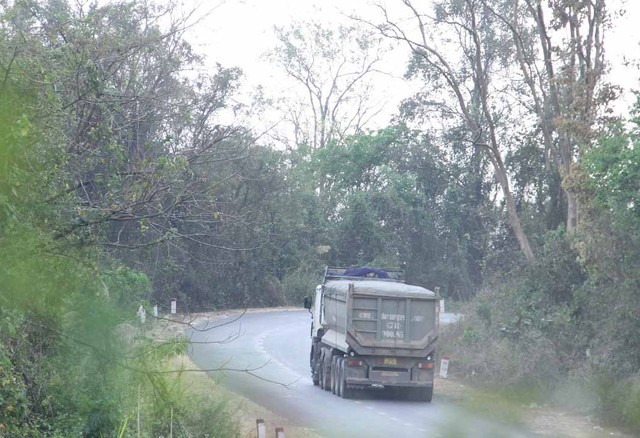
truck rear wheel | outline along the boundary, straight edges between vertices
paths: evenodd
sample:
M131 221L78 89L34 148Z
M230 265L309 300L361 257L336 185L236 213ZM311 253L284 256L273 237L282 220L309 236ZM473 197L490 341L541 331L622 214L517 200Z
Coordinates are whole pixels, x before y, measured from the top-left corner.
M320 379L320 384L321 388L327 391L331 390L331 357L327 350L323 350L322 361L321 359L320 367L322 372Z
M324 376L324 355L322 352L320 355L318 366L318 371L319 385L321 389L324 389L324 385L325 381Z
M429 402L431 402L433 393L433 387L428 387L430 388L414 388L411 393L412 399L416 401Z
M340 373L340 379L339 383L340 387L339 392L340 397L347 399L351 399L354 398L355 390L347 387L346 378L346 362L344 358L342 358L339 363L340 370L339 375Z
M331 368L331 392L334 394L338 393L337 392L337 368L336 364L337 364L338 357L334 355L333 357L332 355Z
M319 373L318 371L319 377L319 384L320 388L324 390L325 388L325 387L324 368L322 362L319 367Z
M343 386L342 383L343 375L343 371L342 364L344 360L343 358L338 358L337 362L336 363L336 394L338 397L342 397L342 390Z

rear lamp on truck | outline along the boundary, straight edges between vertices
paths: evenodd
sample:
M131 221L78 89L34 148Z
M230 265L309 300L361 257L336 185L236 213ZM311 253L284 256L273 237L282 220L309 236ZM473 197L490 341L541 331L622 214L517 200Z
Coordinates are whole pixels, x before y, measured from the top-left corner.
M420 369L433 369L434 367L434 363L432 362L418 362L417 367Z
M354 358L348 358L346 364L350 367L359 367L363 366L363 360Z
M417 368L422 369L433 369L434 367L434 362L433 358L431 354L429 354L426 358L426 360L417 363Z

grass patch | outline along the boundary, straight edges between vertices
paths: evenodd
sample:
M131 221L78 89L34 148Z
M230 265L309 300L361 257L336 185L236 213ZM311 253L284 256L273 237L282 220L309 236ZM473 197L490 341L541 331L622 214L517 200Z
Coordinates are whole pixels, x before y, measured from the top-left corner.
M205 436L216 437L220 436L249 437L254 437L256 432L256 419L264 419L268 436L272 435L276 427L284 427L287 436L306 438L317 438L316 434L305 428L294 425L285 419L278 416L266 408L229 390L204 372L185 372L179 376L182 385L192 401L192 409L189 415L188 422L192 425L191 432L198 432L189 436ZM215 435L206 431L216 427L218 414L224 415L229 421L235 432L235 435ZM170 366L174 369L198 369L197 365L187 356L180 356L170 360ZM213 408L205 409L206 405Z

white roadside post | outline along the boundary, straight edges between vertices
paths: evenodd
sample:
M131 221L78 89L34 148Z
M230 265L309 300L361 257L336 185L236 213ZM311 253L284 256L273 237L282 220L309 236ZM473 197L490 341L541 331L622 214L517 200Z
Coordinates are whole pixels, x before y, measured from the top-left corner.
M266 431L264 421L263 419L258 419L256 420L257 430L257 438L266 438Z
M285 438L285 434L284 429L283 427L276 427L275 431L276 437L277 438Z
M444 313L445 311L445 302L444 298L441 298L440 301L440 313ZM434 291L437 296L440 297L440 288L441 287L437 286L435 288L434 286Z
M140 305L138 310L137 313L138 316L141 323L142 324L144 324L146 320L146 311L143 305Z
M447 356L443 356L441 360L439 375L442 378L446 379L447 377L449 362L449 357Z
M171 300L170 309L170 313L173 315L177 313L177 299L173 298Z
M158 316L158 306L156 303L153 307L153 316L157 318Z

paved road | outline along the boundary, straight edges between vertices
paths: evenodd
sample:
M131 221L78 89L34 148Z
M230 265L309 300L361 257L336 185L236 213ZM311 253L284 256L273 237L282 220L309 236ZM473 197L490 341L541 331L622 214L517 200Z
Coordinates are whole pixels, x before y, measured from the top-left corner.
M369 396L365 399L345 400L313 386L310 376L308 357L310 345L310 315L307 311L279 311L247 314L233 323L231 317L215 320L216 325L225 322L229 324L204 332L194 332L191 339L198 342L222 340L238 335L237 339L224 344L193 344L192 358L199 367L206 369L220 367L245 369L261 367L253 373L261 378L290 385L285 387L239 372L215 373L226 387L266 407L273 412L300 426L314 430L318 435L326 437L520 437L533 436L500 424L495 424L477 417L446 400L438 399L437 390L432 403L413 402L376 395Z

